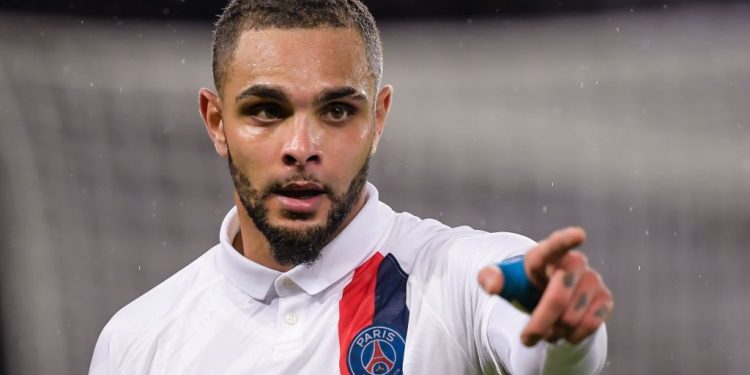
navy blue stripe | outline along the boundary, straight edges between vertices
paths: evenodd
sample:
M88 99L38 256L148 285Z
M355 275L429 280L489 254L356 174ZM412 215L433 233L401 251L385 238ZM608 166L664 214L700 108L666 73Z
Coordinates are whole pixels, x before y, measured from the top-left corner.
M373 321L373 325L385 325L397 330L406 340L406 332L408 327L409 315L409 311L406 302L406 289L408 277L392 254L388 254L382 261L378 269L376 286L375 291L375 307Z

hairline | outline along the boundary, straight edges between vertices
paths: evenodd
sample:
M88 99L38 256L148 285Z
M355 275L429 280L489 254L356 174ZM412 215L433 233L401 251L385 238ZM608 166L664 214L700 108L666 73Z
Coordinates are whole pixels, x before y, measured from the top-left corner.
M351 30L355 31L359 38L361 50L369 72L368 79L372 80L374 88L374 95L376 97L381 88L382 74L382 45L376 46L379 50L379 59L374 59L369 55L375 51L370 51L368 40L363 31L355 25L337 25L329 23L321 23L310 27L304 26L293 26L289 27L270 25L266 26L255 24L250 20L245 20L237 32L236 36L233 40L231 53L225 58L217 64L224 67L220 71L218 79L214 83L215 87L220 98L223 98L223 90L230 74L230 70L236 57L240 40L245 33L250 31L279 30L287 30L291 31L298 30L331 29ZM378 44L383 43L377 37ZM379 66L380 74L378 74L376 70Z

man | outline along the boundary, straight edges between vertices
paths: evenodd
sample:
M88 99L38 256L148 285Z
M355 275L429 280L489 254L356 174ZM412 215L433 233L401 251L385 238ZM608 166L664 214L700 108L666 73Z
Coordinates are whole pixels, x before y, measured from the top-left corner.
M213 69L217 92L200 90L200 112L217 153L228 161L236 206L226 216L220 230L220 243L182 270L117 313L105 327L95 348L91 374L188 374L593 374L601 370L606 356L606 334L603 323L613 308L610 292L576 247L585 239L582 230L573 227L555 233L539 244L517 234L480 232L467 227L454 228L395 211L380 201L376 188L366 181L368 162L381 138L392 97L392 87L381 84L382 54L378 32L369 11L357 0L239 0L229 3L217 23L214 42Z

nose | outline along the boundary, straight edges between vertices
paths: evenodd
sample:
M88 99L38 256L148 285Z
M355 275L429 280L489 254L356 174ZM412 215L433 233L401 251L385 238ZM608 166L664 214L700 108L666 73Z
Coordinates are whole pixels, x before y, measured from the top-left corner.
M289 123L290 127L282 152L282 160L285 165L301 168L305 168L310 164L319 164L322 156L318 139L314 133L313 124L303 116L300 116Z

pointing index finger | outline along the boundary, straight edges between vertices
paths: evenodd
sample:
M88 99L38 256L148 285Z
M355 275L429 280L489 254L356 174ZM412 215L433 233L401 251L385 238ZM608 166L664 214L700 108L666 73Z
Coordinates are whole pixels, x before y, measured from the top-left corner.
M581 245L584 241L586 236L584 230L579 227L569 227L554 232L526 254L525 264L527 273L534 284L538 287L544 287L552 274L547 274L547 266L556 264L567 252Z

